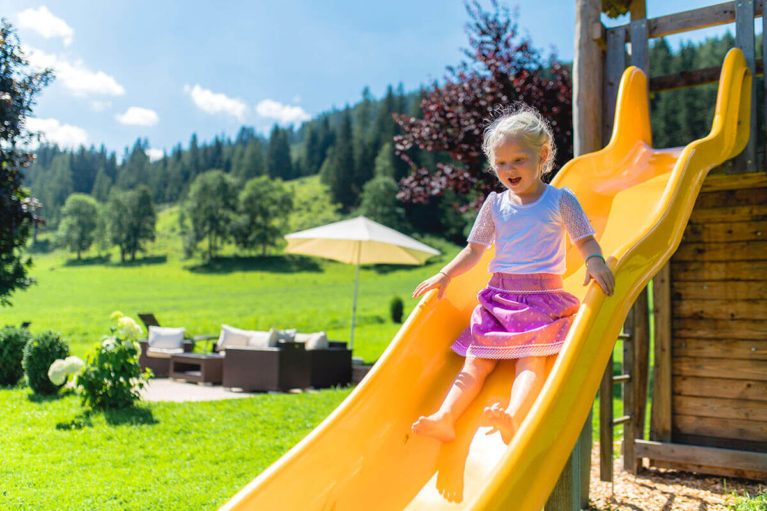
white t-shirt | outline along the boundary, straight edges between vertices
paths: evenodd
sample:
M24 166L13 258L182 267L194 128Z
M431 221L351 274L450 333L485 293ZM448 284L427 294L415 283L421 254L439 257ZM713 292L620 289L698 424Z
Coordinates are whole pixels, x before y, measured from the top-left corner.
M509 198L509 190L501 193L492 192L484 202L468 238L469 242L490 246L495 242L495 256L488 266L489 271L494 272L526 274L537 273L564 274L566 249L565 240L565 230L573 242L594 234L593 227L572 191L567 188L557 188L546 184L544 192L536 201L528 204L515 204Z

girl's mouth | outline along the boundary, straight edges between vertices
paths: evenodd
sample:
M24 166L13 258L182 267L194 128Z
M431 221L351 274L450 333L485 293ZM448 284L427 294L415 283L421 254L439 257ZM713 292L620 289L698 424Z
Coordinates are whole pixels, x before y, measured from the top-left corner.
M513 178L509 178L509 180L512 185L516 185L517 184L521 181L521 177L517 177Z

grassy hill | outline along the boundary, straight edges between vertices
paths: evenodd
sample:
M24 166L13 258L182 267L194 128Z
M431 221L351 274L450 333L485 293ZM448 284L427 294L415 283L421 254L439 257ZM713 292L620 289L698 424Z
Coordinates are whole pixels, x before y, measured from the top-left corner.
M120 264L116 248L101 254L93 247L78 263L72 255L60 250L34 256L33 276L37 279L37 284L12 296L13 306L0 309L0 326L30 321L33 333L49 328L61 332L68 340L74 354L82 357L110 328L110 315L115 309L135 318L139 312L153 312L163 326L184 326L191 335L218 334L222 323L245 329L296 328L303 332L326 331L331 339L349 341L354 278L354 266L322 259L282 254L280 248L265 256L237 255L233 246L224 247L221 257L206 265L198 259L183 259L178 222L179 208L176 204L158 210L157 235L144 256L133 262ZM395 295L404 299L406 315L416 303L409 297L417 283L436 272L460 248L439 240L425 240L444 253L423 267L385 265L365 266L361 268L354 355L373 362L390 342L400 325L391 322L388 303ZM332 208L322 219L319 211L312 217L312 209L321 204L322 189L314 176L301 186L295 182L297 200L304 206L287 222L296 229L309 228L308 219L334 221Z

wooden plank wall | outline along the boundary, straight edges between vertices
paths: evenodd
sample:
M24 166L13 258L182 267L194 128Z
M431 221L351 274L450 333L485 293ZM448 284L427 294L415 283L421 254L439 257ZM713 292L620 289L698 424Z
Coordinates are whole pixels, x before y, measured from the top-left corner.
M767 180L763 173L755 175L709 177L697 202L679 248L672 258L670 267L672 327L671 356L672 375L671 430L673 443L763 452L767 452Z

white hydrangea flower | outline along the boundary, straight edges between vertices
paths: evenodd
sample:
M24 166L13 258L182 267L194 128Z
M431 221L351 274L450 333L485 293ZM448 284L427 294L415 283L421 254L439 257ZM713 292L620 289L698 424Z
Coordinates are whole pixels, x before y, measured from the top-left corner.
M102 341L102 348L109 351L110 350L114 349L116 346L116 342L114 338L113 337L109 337Z
M137 324L135 320L127 316L123 316L118 319L118 335L125 339L136 339L142 335L142 328Z
M78 373L84 366L84 361L76 356L70 356L63 360L66 364L67 371L68 375L73 375Z
M110 316L111 319L116 320L121 318L125 315L120 311L114 311Z
M69 365L62 359L58 359L53 362L49 368L48 372L48 376L51 382L55 385L61 385L65 382L68 375L67 369Z

